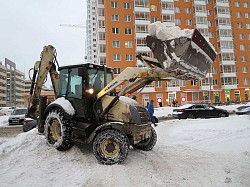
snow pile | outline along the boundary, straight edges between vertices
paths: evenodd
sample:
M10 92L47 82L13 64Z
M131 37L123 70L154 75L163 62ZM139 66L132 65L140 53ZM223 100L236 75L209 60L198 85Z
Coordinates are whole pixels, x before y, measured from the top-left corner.
M130 98L125 96L120 96L119 99L120 100L128 104L134 105L135 106L139 105L139 103L133 99Z
M150 35L154 36L163 41L168 40L170 40L181 37L186 37L191 38L193 34L194 30L192 29L187 29L181 30L180 27L177 26L173 27L166 27L165 25L158 21L158 22L153 23L148 26L148 31Z
M250 182L250 125L248 116L232 116L228 118L212 119L180 120L171 120L160 123L156 129L158 136L158 141L155 147L152 151L147 151L136 150L131 148L127 158L123 164L108 166L98 164L92 152L91 146L74 146L68 151L64 152L60 152L47 144L43 135L38 135L36 128L27 133L23 133L0 144L0 176L1 186L111 186L174 186L228 186L227 182L231 186L249 186Z
M55 104L60 105L69 115L73 115L75 114L75 110L72 106L70 102L63 97L61 97L57 99L51 103L50 104L50 105Z
M8 126L8 122L9 116L0 116L0 127L4 126Z

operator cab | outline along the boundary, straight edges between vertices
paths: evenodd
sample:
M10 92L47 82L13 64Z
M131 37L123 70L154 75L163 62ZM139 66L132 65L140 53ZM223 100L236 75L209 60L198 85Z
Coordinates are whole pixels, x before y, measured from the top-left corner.
M107 67L88 63L83 64L68 66L59 67L60 75L57 97L64 97L68 99L75 108L77 112L76 117L80 117L85 119L82 121L91 121L91 119L94 119L94 115L93 106L96 99L96 95L113 79L112 69Z

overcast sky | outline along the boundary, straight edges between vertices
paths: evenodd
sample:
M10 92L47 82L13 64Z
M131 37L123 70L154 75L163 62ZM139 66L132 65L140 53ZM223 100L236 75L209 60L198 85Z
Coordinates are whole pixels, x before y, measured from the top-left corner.
M16 63L18 69L26 73L26 79L28 70L33 67L36 61L40 60L40 54L44 45L53 45L57 51L57 58L60 65L78 64L84 62L85 50L85 28L64 27L58 26L61 24L81 24L85 25L86 21L86 14L87 10L86 5L86 0L9 0L0 0L0 61L4 62L4 58L7 58Z

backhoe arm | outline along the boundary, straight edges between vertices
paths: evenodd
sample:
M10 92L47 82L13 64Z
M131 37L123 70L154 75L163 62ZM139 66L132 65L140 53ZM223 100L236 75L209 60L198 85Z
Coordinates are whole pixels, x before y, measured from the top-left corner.
M28 107L28 112L26 116L31 118L36 119L38 115L37 111L37 107L39 104L39 98L41 94L42 87L45 81L48 74L49 72L50 74L51 80L53 87L55 96L56 94L58 89L58 85L59 75L56 70L55 60L55 51L54 47L49 45L44 47L42 52L41 55L41 60L36 62L34 68L33 74L32 83L30 91L30 95Z

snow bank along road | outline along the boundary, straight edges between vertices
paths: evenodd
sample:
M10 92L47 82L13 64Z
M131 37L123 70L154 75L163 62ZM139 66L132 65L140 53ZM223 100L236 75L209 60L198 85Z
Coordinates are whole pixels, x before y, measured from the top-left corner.
M14 138L0 138L0 186L127 186L216 186L249 186L250 182L250 121L249 116L231 116L227 118L175 120L171 120L160 123L156 130L158 134L158 141L155 147L152 151L147 152L131 149L127 158L124 163L120 165L106 166L98 164L92 152L91 147L86 145L79 147L75 146L67 152L60 152L47 145L43 135L38 135L36 128L27 133L22 133Z

